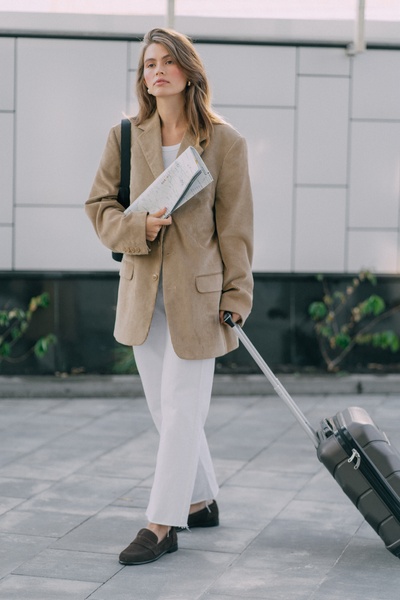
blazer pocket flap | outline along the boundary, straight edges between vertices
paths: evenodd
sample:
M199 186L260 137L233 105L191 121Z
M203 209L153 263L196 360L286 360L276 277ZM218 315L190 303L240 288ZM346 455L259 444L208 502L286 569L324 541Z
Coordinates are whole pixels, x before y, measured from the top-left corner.
M197 291L201 293L214 292L221 292L222 288L223 281L223 277L222 273L216 273L214 274L204 275L196 277L196 287Z
M120 277L125 279L130 280L133 278L134 265L132 263L128 262L124 259L121 264L120 273Z

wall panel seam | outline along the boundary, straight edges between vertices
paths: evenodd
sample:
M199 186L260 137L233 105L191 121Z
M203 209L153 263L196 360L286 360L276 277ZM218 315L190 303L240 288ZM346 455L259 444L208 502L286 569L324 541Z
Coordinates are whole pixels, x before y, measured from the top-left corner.
M396 227L382 227L384 226L376 227L372 227L368 226L370 227L349 227L348 230L350 232L394 232L398 233L398 228Z
M350 188L351 168L350 162L351 152L351 145L352 141L351 134L352 110L353 106L353 96L354 74L354 62L352 57L350 57L349 72L350 76L348 90L348 110L347 133L347 146L346 175L347 184L346 189L345 218L344 229L345 227L344 236L344 242L343 257L344 263L343 267L345 272L348 272L349 264L349 234L350 212L350 198L351 192Z
M327 74L315 73L299 73L299 77L306 78L311 78L332 79L343 79L350 80L350 75Z
M13 152L12 167L13 171L12 176L12 229L11 252L11 270L14 271L16 264L16 186L17 164L17 120L18 116L17 111L17 84L18 64L17 39L14 37L14 73L13 90L14 94L13 101L14 116L13 119Z
M300 57L300 53L299 48L296 48L296 53L295 86L294 92L295 96L295 106L293 124L293 154L292 177L293 182L292 197L292 209L291 230L290 241L291 245L290 254L290 267L292 272L295 271L295 261L296 233L297 235L296 226L297 205L296 190L297 192L296 183L297 183L296 178L297 168L298 122L299 118L298 114L299 110L299 81Z
M254 109L283 110L296 110L296 106L292 105L265 105L245 104L247 105L241 104L231 104L213 103L213 108L229 108L250 109L248 108Z
M350 123L396 123L400 123L400 119L396 119L378 118L363 118L357 117L359 118L352 118Z

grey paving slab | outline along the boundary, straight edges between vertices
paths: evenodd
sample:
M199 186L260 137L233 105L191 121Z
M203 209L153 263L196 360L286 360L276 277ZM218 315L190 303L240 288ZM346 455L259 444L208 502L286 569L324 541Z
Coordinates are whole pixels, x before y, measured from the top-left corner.
M300 500L294 499L284 508L276 518L277 522L286 519L290 519L299 523L298 528L319 528L329 526L330 530L349 532L354 535L363 522L363 518L354 506L350 501L346 504L331 502L321 502L317 499L309 500Z
M54 404L54 406L48 408L48 410L51 414L60 416L67 415L78 415L82 418L86 417L94 419L117 411L121 411L127 405L129 406L132 401L133 400L125 398L119 400L114 398L111 404L109 398L97 398L95 397L83 400L77 396L76 398L64 399ZM25 401L32 404L31 400Z
M83 398L0 400L0 439L6 439L0 461L0 600L89 600L227 600L231 599L300 600L397 600L400 581L399 561L386 550L382 542L318 461L314 447L284 405L274 396L250 394L213 397L207 429L221 491L218 498L221 517L220 528L179 533L179 551L148 566L120 568L117 555L135 536L138 529L145 525L145 510L153 475L158 440L143 398ZM347 406L363 405L400 448L400 397L375 392L371 394L295 396L313 424Z
M128 479L91 477L82 475L73 475L57 483L50 488L23 503L22 508L26 510L40 510L85 515L89 516L97 512L109 504L125 492L132 488L134 482Z
M0 496L9 496L27 499L43 491L52 485L53 485L53 482L39 479L27 479L0 477Z
M195 550L200 550L212 552L220 552L234 554L240 554L246 549L253 540L255 535L254 529L246 529L238 527L228 527L223 524L218 528L210 528L179 532L178 539L179 549L182 550L190 549ZM263 527L268 523L263 521Z
M96 461L91 461L87 464L81 467L80 473L84 474L97 476L112 477L116 476L142 480L150 476L154 470L158 441L155 429L153 427L141 433L132 439L104 452Z
M232 477L243 469L247 463L247 461L243 461L231 459L218 458L218 454L212 453L214 465L214 467L219 485L221 486Z
M268 444L272 443L276 434L276 428L274 428L274 434L269 435L264 428L260 431L260 426L255 423L250 428L248 424L241 424L240 419L232 421L225 427L209 436L209 443L211 454L225 459L247 461L257 456L261 448L266 448Z
M17 458L0 469L0 477L12 477L45 479L57 481L92 463L96 458L113 449L120 441L117 433L112 437L105 437L98 434L90 435L86 432L75 431L58 439L42 444L40 448ZM40 433L36 433L37 437L40 438Z
M217 399L212 397L209 414L206 425L206 430L208 436L214 431L219 429L232 420L236 418L245 412L247 408L256 405L259 401L257 397L245 396L234 397L230 396L221 396Z
M147 565L125 567L91 596L91 600L126 600L134 598L138 600L195 600L204 593L212 581L227 569L231 563L234 555L217 552L207 552L188 550L184 552L178 552L165 556L162 561Z
M17 457L4 466L0 468L0 477L11 477L23 479L31 479L57 481L73 472L85 463L83 456L73 448L65 449L64 446L59 447L56 442L53 444L43 444L41 448L32 452Z
M366 522L364 521L357 531L354 537L371 539L375 541L380 539L377 535L373 528Z
M49 480L54 483L72 474L80 469L94 458L101 451L99 450L90 456L85 458L82 453L71 447L69 449L47 445L34 452L16 457L0 468L0 477L13 477L31 479L33 478L38 479Z
M122 506L136 508L140 508L145 509L148 504L150 493L150 487L144 487L136 485L133 489L121 496L112 503L115 506Z
M46 443L61 436L65 433L74 429L82 423L82 419L77 415L60 418L59 416L46 413L42 413L28 419L24 418L19 420L11 426L1 432L0 441L0 452L9 447L15 447L21 452L31 452Z
M38 398L33 402L29 399L21 399L1 399L0 406L0 430L9 428L10 426L21 423L21 421L28 421L33 417L41 413L49 412L59 406L65 404L65 400L61 399L50 400Z
M247 466L231 476L225 483L227 487L232 486L241 487L262 488L266 490L295 490L299 491L308 488L314 477L308 473L269 471L258 469L259 470Z
M400 569L399 560L384 549L384 545L378 546L379 540L360 540L354 537L345 549L338 562L332 568L312 595L310 600L342 600L347 597L353 600L375 599L380 600L395 600L399 596L400 576Z
M123 548L127 546L134 538L137 532L145 523L144 509L127 508L115 506L110 506L85 521L70 532L51 545L56 549L77 550L84 552L95 552L99 553L112 554L117 557Z
M8 512L0 517L0 531L5 532L23 534L34 536L44 536L58 539L63 536L83 522L87 519L87 515L83 514L66 514L59 511L55 512L41 510L37 511L12 510Z
M130 439L140 433L148 429L152 424L149 414L145 409L144 403L140 403L140 407L138 401L132 401L133 407L126 404L92 420L82 427L79 431L84 435L106 436L117 438L121 443L125 440Z
M255 531L259 531L265 527L265 524L282 512L295 496L296 491L290 490L279 490L279 492L272 492L266 493L264 489L260 488L237 487L233 486L224 486L221 489L218 499L222 509L220 519L227 527L252 529Z
M217 584L211 586L211 592L224 594L225 598L234 598L243 600L245 598L280 600L308 600L315 586L315 584L310 576L310 571L299 567L284 567L273 565L265 565L261 568L243 567L235 566L231 568L230 572L223 575L220 579Z
M263 530L233 564L209 589L211 593L244 598L248 592L250 597L279 600L307 600L336 562L349 538L350 534L344 539L333 529L327 544L326 531L301 528L293 521L273 522Z
M21 504L25 500L22 498L17 498L6 496L8 497L1 497L0 495L0 515L7 512L11 509L16 507Z
M77 581L53 579L54 578L32 577L11 575L0 582L0 600L86 600L90 595L99 585L98 583Z
M3 449L1 453L0 454L0 469L2 469L2 467L6 467L11 463L23 456L24 453L18 450L9 448L7 449Z
M346 510L346 506L350 503L349 499L328 471L322 466L320 469L315 475L311 477L298 493L296 497L297 500L316 500L320 503L330 503L340 504L342 510Z
M221 595L217 594L217 595L207 592L203 593L198 599L199 600L230 600L228 599L233 597L232 596L225 594ZM246 600L259 600L259 598L257 598L246 593L246 597L245 595Z
M51 544L52 540L49 538L34 536L0 533L0 578L3 578L24 562L39 553Z
M116 559L115 554L109 555L105 554L73 551L48 548L38 554L32 559L27 561L13 571L13 575L21 575L64 580L85 581L104 583L118 572L122 567Z
M249 461L249 466L253 469L259 470L264 469L268 471L274 471L295 473L314 474L320 470L320 464L316 457L315 449L311 444L309 439L302 435L294 440L294 436L298 436L297 427L295 433L289 432L283 437L280 438L267 447L262 449L254 458Z

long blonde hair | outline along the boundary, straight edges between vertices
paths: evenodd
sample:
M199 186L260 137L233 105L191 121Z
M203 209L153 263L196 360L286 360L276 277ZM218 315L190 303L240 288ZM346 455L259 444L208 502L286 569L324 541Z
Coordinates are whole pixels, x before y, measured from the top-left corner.
M191 84L185 88L185 111L189 128L198 142L201 134L205 137L207 145L210 140L214 124L226 122L211 109L211 93L204 66L190 39L186 36L170 29L156 28L148 32L144 37L137 70L136 89L139 106L139 110L134 122L139 125L155 113L156 107L156 98L148 93L144 78L144 55L149 45L155 43L163 45L185 75Z

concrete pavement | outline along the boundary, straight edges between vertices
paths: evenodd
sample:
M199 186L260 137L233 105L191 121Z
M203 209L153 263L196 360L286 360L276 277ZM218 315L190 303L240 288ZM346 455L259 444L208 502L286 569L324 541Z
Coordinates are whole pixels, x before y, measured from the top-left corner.
M400 581L400 560L391 555L316 458L312 444L282 402L274 395L258 394L248 388L246 393L214 396L207 426L209 442L221 487L218 499L221 516L220 528L179 533L179 551L146 566L124 567L118 563L118 554L145 523L144 512L152 480L157 440L143 397L105 397L100 393L91 397L67 397L1 398L0 404L0 600L258 600L398 600ZM396 393L324 394L313 388L314 394L293 395L314 425L322 418L350 405L361 405L369 411L394 444L400 449L400 401Z

